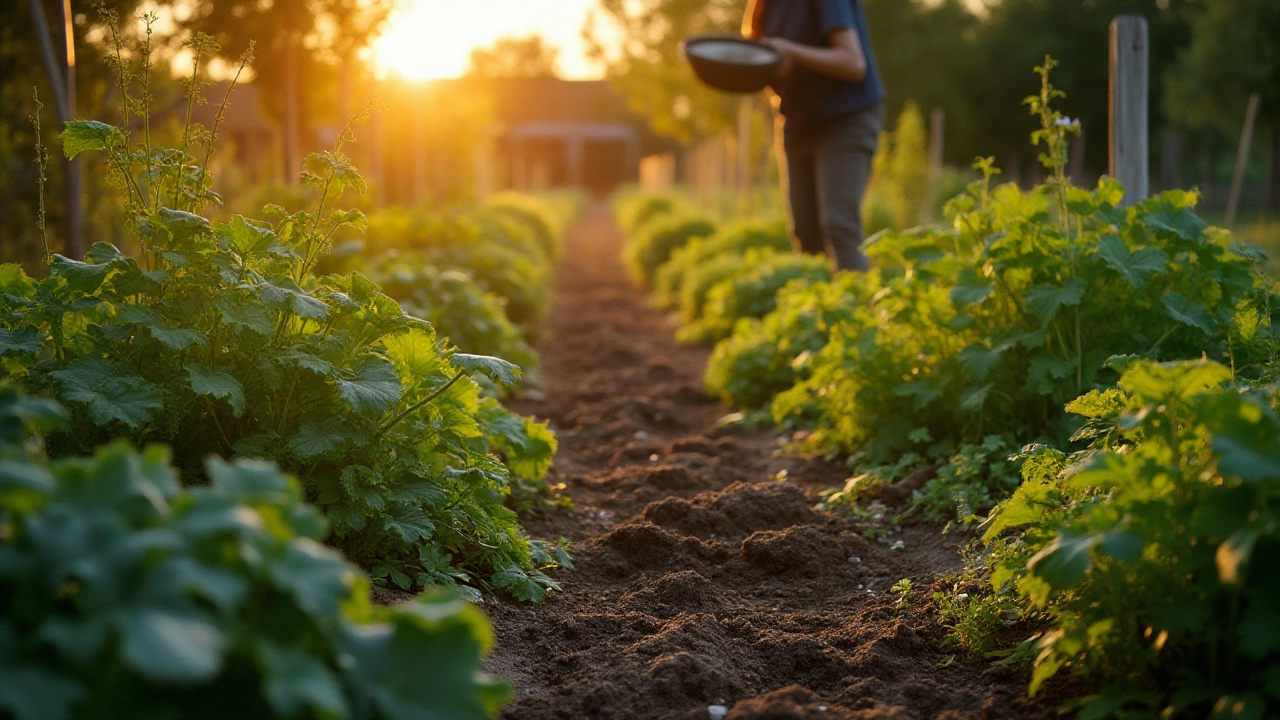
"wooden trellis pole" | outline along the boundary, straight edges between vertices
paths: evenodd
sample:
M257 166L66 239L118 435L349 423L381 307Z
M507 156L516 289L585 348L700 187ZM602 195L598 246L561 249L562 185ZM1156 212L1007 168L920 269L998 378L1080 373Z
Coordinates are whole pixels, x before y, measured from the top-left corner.
M1149 196L1149 144L1148 139L1149 55L1148 25L1144 17L1136 15L1121 15L1113 20L1110 26L1109 174L1124 186L1126 191L1121 204L1126 207L1132 206Z

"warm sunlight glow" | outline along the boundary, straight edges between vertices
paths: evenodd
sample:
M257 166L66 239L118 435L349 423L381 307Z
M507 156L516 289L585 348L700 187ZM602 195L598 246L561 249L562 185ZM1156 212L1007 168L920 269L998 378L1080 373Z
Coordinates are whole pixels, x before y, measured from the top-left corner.
M566 77L578 79L597 77L601 73L584 57L581 30L589 12L597 0L404 0L401 8L388 22L385 32L374 44L373 55L379 71L397 73L409 79L420 80L455 77L466 73L472 48L488 46L501 37L540 34L547 42L560 48L560 71Z

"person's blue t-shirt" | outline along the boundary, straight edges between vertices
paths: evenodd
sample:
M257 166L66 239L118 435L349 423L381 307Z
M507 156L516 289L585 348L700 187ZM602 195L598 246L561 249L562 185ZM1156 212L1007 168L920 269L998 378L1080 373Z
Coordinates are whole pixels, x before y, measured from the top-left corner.
M836 30L852 28L858 33L866 59L866 73L863 81L851 82L825 76L795 64L787 75L774 81L773 87L781 100L781 112L786 120L787 134L803 133L820 128L830 122L884 102L885 94L872 48L861 0L768 0L761 21L761 30L766 37L779 37L810 46L826 46L828 34Z

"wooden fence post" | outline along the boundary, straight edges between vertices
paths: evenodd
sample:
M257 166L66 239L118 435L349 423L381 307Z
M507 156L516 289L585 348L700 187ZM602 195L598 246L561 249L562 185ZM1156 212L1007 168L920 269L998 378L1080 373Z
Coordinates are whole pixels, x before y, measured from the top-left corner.
M1251 93L1247 109L1245 121L1240 140L1226 212L1225 227L1232 230L1238 209L1240 196L1242 189L1244 172L1246 167L1260 101L1259 93Z
M1134 15L1121 15L1114 19L1110 26L1109 174L1123 185L1126 191L1121 206L1132 206L1149 195L1148 111L1149 55L1148 26L1145 17Z

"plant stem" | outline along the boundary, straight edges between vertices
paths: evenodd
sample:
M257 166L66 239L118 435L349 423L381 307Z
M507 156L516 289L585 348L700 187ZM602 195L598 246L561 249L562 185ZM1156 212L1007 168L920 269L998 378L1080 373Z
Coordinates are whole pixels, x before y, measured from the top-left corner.
M421 401L404 409L380 428L370 444L374 445L391 429L410 414L439 398L461 379L468 374L464 371L460 371L443 386Z

